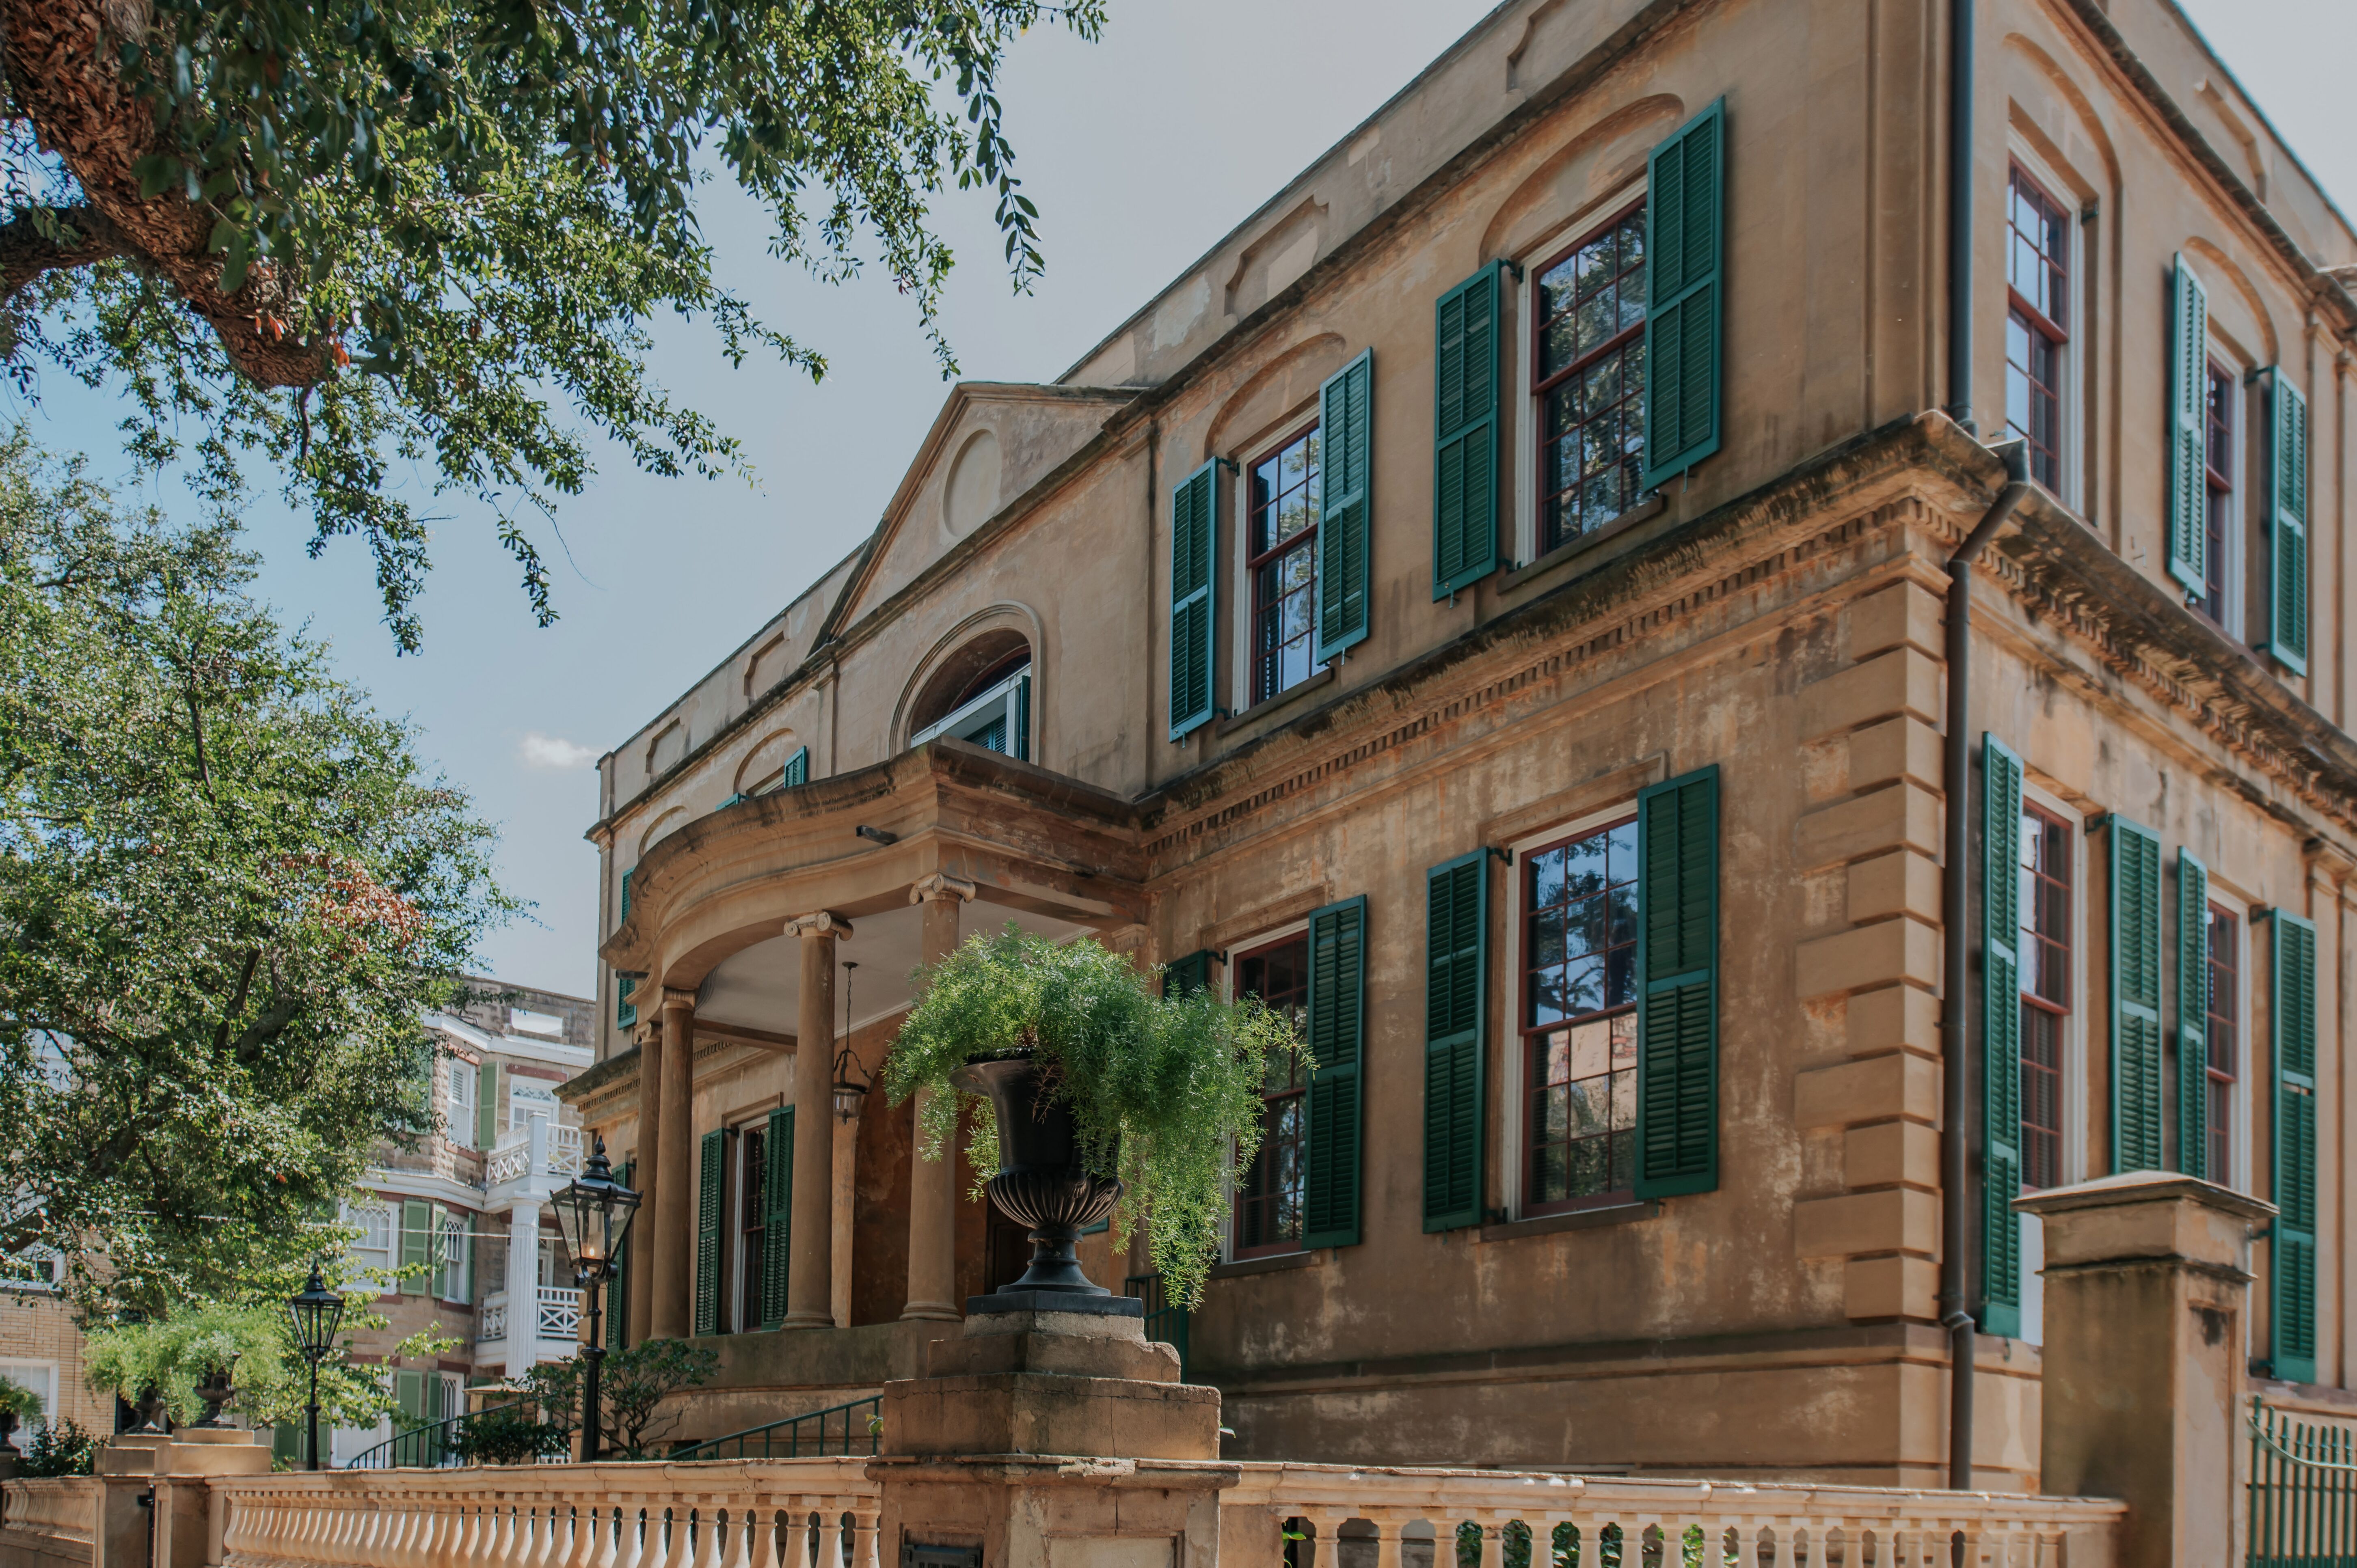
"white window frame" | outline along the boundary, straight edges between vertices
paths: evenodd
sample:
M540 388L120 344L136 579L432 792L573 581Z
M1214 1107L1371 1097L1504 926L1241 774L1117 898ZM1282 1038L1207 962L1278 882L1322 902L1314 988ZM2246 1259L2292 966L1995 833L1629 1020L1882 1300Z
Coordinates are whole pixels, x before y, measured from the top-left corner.
M1503 1102L1500 1120L1502 1140L1504 1212L1513 1220L1526 1219L1526 1168L1522 1140L1525 1134L1528 1069L1522 1045L1523 914L1521 899L1523 861L1530 852L1582 835L1637 813L1637 796L1633 794L1518 838L1508 846L1512 858L1505 906L1507 929L1504 946L1508 963L1503 993L1505 1004L1496 1011L1501 1033L1497 1045L1502 1066Z
M511 1073L510 1078L507 1130L511 1133L526 1130L536 1108L554 1127L560 1122L561 1102L555 1098L554 1085L543 1080Z
M1033 674L1034 666L1028 662L946 716L910 736L910 748L940 736L970 740L974 734L987 728L993 720L1003 717L1007 744L1004 754L1012 758L1017 755L1017 730L1018 716L1017 695L1019 685ZM1038 705L1035 687L1034 712ZM1029 749L1027 737L1023 749Z
M470 1217L462 1211L445 1210L436 1240L441 1252L445 1289L437 1299L449 1304L472 1305L472 1236Z
M397 1263L398 1218L393 1202L379 1199L372 1201L343 1204L341 1217L345 1222L361 1226L364 1233L349 1246L347 1252L358 1268L389 1273ZM371 1244L378 1221L382 1221L384 1242L381 1248ZM380 1290L393 1288L381 1282L376 1282Z
M2212 329L2205 342L2203 400L2205 430L2209 370L2212 361L2225 370L2232 383L2234 424L2230 436L2231 482L2226 493L2224 525L2219 545L2222 558L2222 588L2225 612L2219 628L2238 642L2244 638L2246 542L2255 441L2264 429L2254 424L2253 371L2236 350ZM2204 497L2206 528L2207 484L2205 474Z
M1501 323L1507 397L1515 413L1510 471L1503 481L1513 505L1512 565L1525 565L1538 558L1537 487L1535 480L1542 401L1534 389L1533 339L1535 317L1535 289L1543 266L1615 212L1638 200L1651 200L1648 177L1641 174L1607 195L1587 203L1511 258L1519 277L1512 282L1512 310L1509 319ZM1653 306L1647 300L1649 319Z
M0 1374L38 1393L42 1401L42 1414L38 1420L20 1423L16 1441L21 1442L35 1425L52 1425L59 1420L59 1370L57 1361L34 1359L0 1357Z
M1236 1000L1235 978L1243 955L1308 931L1309 919L1305 916L1228 943L1225 950L1232 957L1222 964L1220 993L1232 1004ZM1234 1262L1234 1206L1237 1197L1235 1150L1231 1141L1223 1192L1218 1257L1222 1263ZM1294 1256L1309 1250L1304 1247L1292 1253L1261 1254L1266 1257Z
M23 1293L54 1294L61 1288L64 1260L52 1247L36 1244L6 1262L6 1267L0 1270L0 1290ZM19 1276L16 1267L29 1263L38 1273L29 1270Z
M2232 1172L2212 1174L2211 1178L2239 1192L2255 1195L2254 1161L2254 1043L2252 1036L2252 1002L2255 981L2252 969L2252 909L2255 902L2231 886L2221 883L2213 872L2207 889L2209 905L2225 908L2235 916L2237 950L2235 959L2239 990L2234 1021L2237 1034L2236 1076L2229 1110L2230 1134L2233 1141Z
M1232 563L1231 639L1232 649L1230 712L1242 713L1254 706L1254 586L1250 549L1251 472L1259 458L1246 456L1237 457L1237 468L1230 482L1232 492L1231 551ZM1322 433L1322 404L1314 399L1308 407L1269 427L1276 433L1262 436L1240 451L1268 456L1298 436ZM1316 679L1329 666L1319 663L1300 682L1266 700L1273 702ZM1275 939L1254 938L1252 946ZM1321 497L1323 478L1323 449L1321 438Z
M2082 498L2084 435L2083 373L2086 345L2087 283L2084 272L2084 203L2074 182L2065 179L2017 133L2007 136L2008 159L2019 163L2047 194L2066 206L2067 318L2063 324L2068 338L2061 349L2062 372L2059 392L2061 429L2058 440L2061 490L2057 499L2075 513L2084 511ZM2009 248L2011 231L2009 204L2010 170L2008 166L2008 200L2000 209L2002 231ZM2001 383L1997 424L2001 433L2008 429ZM2009 272L2001 267L1997 283L2008 292L2005 317L2009 318Z
M453 1058L447 1063L447 1076L446 1093L446 1134L451 1143L461 1147L474 1147L478 1127L477 1110L481 1069L476 1065Z
M2071 875L2072 897L2069 984L2072 1002L2062 1030L2061 1184L2071 1185L2085 1178L2089 1152L2086 1044L2091 999L2086 987L2087 945L2093 931L2088 918L2090 859L2085 812L2028 777L2026 768L2021 795L2025 805L2034 804L2068 825L2072 834ZM2020 1271L2020 1342L2043 1345L2043 1221L2025 1212L2018 1217Z

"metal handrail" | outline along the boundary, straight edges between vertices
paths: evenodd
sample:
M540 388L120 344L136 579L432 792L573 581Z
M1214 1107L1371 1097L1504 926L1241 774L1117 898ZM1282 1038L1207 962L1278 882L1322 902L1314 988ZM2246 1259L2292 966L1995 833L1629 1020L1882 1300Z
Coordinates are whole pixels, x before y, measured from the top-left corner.
M342 1468L354 1469L404 1467L397 1465L393 1455L397 1446L405 1443L425 1441L427 1434L436 1434L425 1449L435 1456L420 1467L446 1467L455 1462L449 1453L449 1440L457 1425L496 1413L519 1409L531 1402L520 1400L407 1429L354 1456Z
M2357 1433L2344 1426L2295 1420L2288 1412L2269 1410L2261 1396L2254 1395L2248 1424L2252 1441L2248 1494L2249 1544L2245 1561L2252 1568L2341 1568L2357 1560Z
M725 1458L853 1456L861 1452L854 1425L856 1412L870 1412L866 1427L866 1454L872 1455L879 1452L881 1394L796 1415L692 1445L663 1456L670 1462L697 1462ZM829 1423L837 1417L842 1418L842 1447L831 1449L827 1446ZM800 1430L805 1423L817 1423L819 1432L807 1451ZM761 1443L758 1455L748 1452L748 1444L756 1438ZM729 1444L737 1444L736 1453L725 1455L718 1450ZM783 1429L783 1444L777 1434Z

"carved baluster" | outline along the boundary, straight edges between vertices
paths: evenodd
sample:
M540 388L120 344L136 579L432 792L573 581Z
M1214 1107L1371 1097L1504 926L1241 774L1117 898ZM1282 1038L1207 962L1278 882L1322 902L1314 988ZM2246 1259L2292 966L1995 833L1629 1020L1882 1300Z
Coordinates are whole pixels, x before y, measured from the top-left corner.
M748 1513L750 1529L748 1543L748 1568L779 1568L778 1538L779 1534L778 1511L768 1500L757 1499Z
M845 1563L841 1502L839 1498L821 1498L815 1562L812 1568L839 1568Z
M788 1499L782 1541L782 1568L813 1568L811 1534L813 1520L811 1501L808 1498L798 1497Z
M855 1547L852 1568L880 1568L878 1558L880 1509L865 1499L855 1501L852 1510L855 1530Z

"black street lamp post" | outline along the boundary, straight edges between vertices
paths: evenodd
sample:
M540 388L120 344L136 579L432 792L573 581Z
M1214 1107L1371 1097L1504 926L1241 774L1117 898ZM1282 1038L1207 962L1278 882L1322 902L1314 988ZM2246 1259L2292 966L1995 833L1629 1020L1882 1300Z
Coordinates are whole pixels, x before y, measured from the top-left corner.
M307 1361L309 1369L309 1396L307 1409L308 1468L317 1472L321 1466L319 1452L317 1373L319 1363L333 1348L345 1305L342 1295L325 1286L318 1263L315 1261L304 1289L285 1303L285 1315L295 1347Z
M600 1368L606 1352L600 1327L599 1286L614 1277L617 1260L641 1196L613 1179L602 1139L598 1138L582 1176L555 1195L553 1199L561 1232L574 1261L576 1280L586 1292L588 1331L583 1355L582 1462L595 1462L601 1447Z

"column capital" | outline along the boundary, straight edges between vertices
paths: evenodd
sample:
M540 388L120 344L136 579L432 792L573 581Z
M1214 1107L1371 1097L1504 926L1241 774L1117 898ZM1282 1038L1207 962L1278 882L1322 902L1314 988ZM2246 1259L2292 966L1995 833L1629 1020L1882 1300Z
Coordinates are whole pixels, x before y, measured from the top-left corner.
M692 988L666 986L662 989L660 998L660 1007L666 1010L676 1008L694 1009L697 997L697 992Z
M976 886L972 881L935 872L920 876L910 888L909 903L919 904L931 900L954 898L962 902L971 902L976 896Z
M849 939L853 934L853 927L848 920L829 911L820 911L790 918L783 925L783 934L802 938L828 937Z

